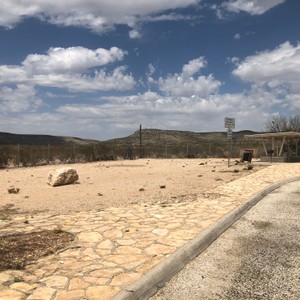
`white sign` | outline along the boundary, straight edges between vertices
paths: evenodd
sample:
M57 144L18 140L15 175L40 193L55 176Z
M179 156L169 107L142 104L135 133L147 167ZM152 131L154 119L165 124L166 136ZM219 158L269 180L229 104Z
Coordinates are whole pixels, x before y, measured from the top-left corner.
M234 129L235 127L235 119L233 118L225 117L225 128Z

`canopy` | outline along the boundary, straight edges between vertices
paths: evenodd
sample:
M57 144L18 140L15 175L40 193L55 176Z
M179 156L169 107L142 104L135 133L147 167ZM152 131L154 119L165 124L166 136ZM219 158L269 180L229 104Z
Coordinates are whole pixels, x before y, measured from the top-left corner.
M263 144L266 156L268 155L268 152L265 146L264 140L269 139L273 140L272 141L272 149L270 150L274 150L275 146L275 139L277 139L281 140L281 145L280 150L278 156L281 156L282 154L283 146L286 139L293 139L300 138L300 132L296 132L290 131L288 132L277 132L265 133L249 135L246 135L243 137L248 138L257 139L261 139L263 140Z

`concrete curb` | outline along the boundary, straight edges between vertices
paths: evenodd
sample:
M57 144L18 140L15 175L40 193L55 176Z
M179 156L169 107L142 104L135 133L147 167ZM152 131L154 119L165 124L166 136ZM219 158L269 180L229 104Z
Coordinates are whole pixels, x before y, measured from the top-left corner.
M204 231L199 234L192 240L177 250L152 269L143 275L141 279L128 286L125 290L122 291L112 298L114 300L134 300L147 299L151 296L177 273L190 261L196 257L212 244L218 237L245 214L249 210L268 194L282 186L289 183L300 180L300 176L282 180L257 193L246 202L242 204L224 216L216 223L212 225Z

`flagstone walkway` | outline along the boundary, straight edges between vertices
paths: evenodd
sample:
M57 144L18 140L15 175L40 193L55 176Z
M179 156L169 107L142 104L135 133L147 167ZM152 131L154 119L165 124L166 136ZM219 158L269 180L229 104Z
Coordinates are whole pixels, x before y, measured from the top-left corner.
M146 272L176 250L237 206L261 190L283 179L300 176L300 164L296 163L292 164L285 163L272 165L259 171L208 191L205 195L198 196L197 200L178 203L143 206L136 205L122 208L111 208L101 211L74 213L66 215L55 215L39 214L29 219L24 215L14 215L11 220L0 220L0 236L7 234L53 229L58 228L75 234L75 240L70 246L53 255L40 259L37 263L29 265L23 270L11 270L0 272L0 299L11 300L100 300L110 299L127 286L137 280Z

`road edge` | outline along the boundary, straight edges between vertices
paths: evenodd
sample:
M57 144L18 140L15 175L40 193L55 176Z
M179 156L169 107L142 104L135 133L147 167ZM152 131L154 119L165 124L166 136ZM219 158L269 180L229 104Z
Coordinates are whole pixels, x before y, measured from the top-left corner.
M185 266L188 262L192 260L200 254L206 249L225 231L268 194L282 186L289 183L300 180L300 176L298 176L279 181L257 193L251 197L244 203L240 205L221 218L215 223L199 234L192 240L183 246L179 248L173 253L152 269L146 273L137 281L127 287L111 299L115 300L134 300L147 299L156 293L158 289L159 289Z

